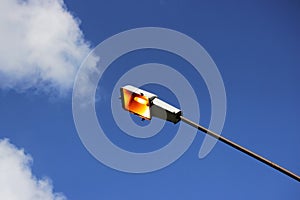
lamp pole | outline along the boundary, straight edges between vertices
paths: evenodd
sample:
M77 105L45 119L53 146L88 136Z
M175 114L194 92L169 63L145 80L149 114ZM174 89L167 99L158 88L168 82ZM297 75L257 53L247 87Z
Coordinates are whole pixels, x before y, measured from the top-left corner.
M190 125L207 134L230 146L254 158L277 170L300 182L300 176L299 176L284 168L259 155L235 143L230 140L225 138L210 130L186 118L181 115L180 118L182 121Z

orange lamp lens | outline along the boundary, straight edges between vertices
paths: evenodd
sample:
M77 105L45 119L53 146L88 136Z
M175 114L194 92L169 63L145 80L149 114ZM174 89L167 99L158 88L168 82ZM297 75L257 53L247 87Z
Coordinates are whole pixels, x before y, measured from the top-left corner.
M129 111L133 113L138 115L143 118L146 119L150 120L151 119L149 103L149 99L146 97L139 94L133 93L123 88L121 89L122 93L122 100L123 100L122 104L124 109Z

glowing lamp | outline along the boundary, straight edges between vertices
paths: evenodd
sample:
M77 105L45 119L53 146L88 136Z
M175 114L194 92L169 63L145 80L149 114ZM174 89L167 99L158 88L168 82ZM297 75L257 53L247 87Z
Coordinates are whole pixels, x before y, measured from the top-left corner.
M150 106L150 102L157 96L148 92L132 86L128 85L123 87L120 90L121 93L122 105L124 109L143 118L144 119L150 120L151 119Z
M157 98L157 95L151 93L130 85L126 85L120 89L122 104L123 108L128 111L139 116L144 119L151 120L152 116L157 117L171 122L176 123L180 121L180 117L182 113L180 110L161 100Z

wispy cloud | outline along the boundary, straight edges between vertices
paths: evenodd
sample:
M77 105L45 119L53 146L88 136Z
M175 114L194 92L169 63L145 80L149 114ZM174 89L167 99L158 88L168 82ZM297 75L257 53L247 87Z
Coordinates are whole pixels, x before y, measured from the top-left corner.
M32 159L29 155L25 154L23 149L18 149L13 145L6 139L0 141L0 199L7 200L64 200L67 198L62 194L53 192L53 187L50 180L46 178L42 179L39 179L34 176L31 171L31 165Z
M68 12L62 0L1 0L0 15L0 89L14 89L18 91L23 91L29 89L36 89L44 91L54 90L61 93L67 91L71 88L78 68L82 61L90 50L89 45L84 39L82 32L79 27L79 21Z

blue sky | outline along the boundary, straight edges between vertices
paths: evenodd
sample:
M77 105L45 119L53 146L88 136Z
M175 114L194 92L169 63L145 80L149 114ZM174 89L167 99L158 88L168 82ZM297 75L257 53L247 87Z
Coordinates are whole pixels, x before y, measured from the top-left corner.
M79 30L76 23L54 8L52 14L59 17L57 22L62 23L75 39L69 37L61 26L52 25L57 31L53 40L54 45L33 45L28 48L26 39L39 37L27 30L43 30L31 28L26 29L28 36L21 40L20 47L14 49L15 45L0 47L1 52L18 52L27 56L27 50L41 52L35 58L39 61L26 60L17 53L19 65L27 69L22 72L8 60L9 55L0 57L0 139L7 138L18 148L23 148L26 153L32 156L34 162L30 166L33 174L39 179L49 177L52 181L54 191L63 193L67 199L250 199L300 199L299 183L238 151L219 142L205 159L198 159L198 152L205 136L199 132L189 149L176 161L164 169L144 174L133 174L116 171L102 164L89 153L81 142L75 127L72 114L72 85L76 71L88 51L109 37L128 29L151 26L169 28L186 34L201 44L214 60L223 78L227 99L227 114L222 135L240 144L300 175L299 147L300 86L298 78L300 74L300 31L299 16L300 4L296 1L185 1L181 0L171 1L165 0L155 1L79 1L65 0L65 7L75 18L80 20ZM114 143L130 151L143 152L159 148L173 138L178 125L169 124L155 137L146 140L131 138L118 129L111 117L110 108L110 101L112 86L122 74L136 65L151 62L168 64L185 75L190 82L200 81L198 96L201 108L201 124L207 126L210 118L210 105L209 94L201 77L197 76L184 60L165 52L150 50L144 50L125 55L116 60L104 74L97 94L102 98L96 103L97 114L109 137ZM178 107L178 102L167 88L156 85L144 86ZM3 41L14 41L14 35L8 34L10 29L0 25L0 32L5 32ZM68 58L57 59L57 51ZM50 10L47 6L36 7ZM11 15L18 16L17 12ZM43 35L47 33L36 32Z

